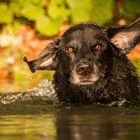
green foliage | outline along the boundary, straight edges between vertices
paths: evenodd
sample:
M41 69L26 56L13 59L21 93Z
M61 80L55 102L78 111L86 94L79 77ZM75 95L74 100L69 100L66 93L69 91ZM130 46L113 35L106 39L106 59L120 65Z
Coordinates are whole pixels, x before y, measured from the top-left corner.
M52 20L48 17L41 15L43 16L38 17L38 21L37 19L36 22L35 26L36 28L41 34L49 36L53 36L57 34L59 31L60 27L61 27L63 22L62 21L60 17L60 19Z
M4 64L4 63L3 59L0 59L0 68L2 68Z
M131 0L127 0L124 4L120 10L120 12L123 16L128 18L129 17L130 17L140 14L140 0L133 0L135 1Z
M35 25L35 29L41 34L50 37L56 35L59 31L60 27L62 26L64 22L69 22L69 19L71 19L71 23L73 24L86 21L92 21L103 24L107 22L112 18L112 9L114 5L113 0L103 0L105 1L97 0L83 0L81 3L81 0L76 0L78 1L72 0L52 0L48 1L44 0L11 0L13 1L9 1L9 3L4 2L0 2L0 23L11 23L12 21L12 26L17 25L21 25L16 23L16 22L25 24L29 22L27 21L32 21L31 23ZM103 11L101 15L100 11Z
M28 2L26 5L26 7L25 5L21 11L21 15L25 17L29 20L33 20L34 21L35 20L40 16L45 14L45 12L43 8L39 6L35 5L33 5L33 4Z
M113 11L115 4L115 0L63 0L9 0L8 2L4 1L0 2L0 24L4 24L2 23L9 24L16 24L16 22L19 22L23 24L33 24L33 25L38 32L43 35L46 36L50 37L55 35L58 34L60 27L66 22L70 23L71 24L75 24L81 22L92 21L100 24L104 24L109 22L113 17ZM139 9L140 1L138 0L133 1L131 0L127 0L124 4L120 10L120 13L126 17L133 16L140 13L140 7Z
M76 23L82 22L85 21L93 21L97 23L102 24L107 23L113 16L114 0L83 0L81 3L81 0L76 0L78 1L72 0L67 0L67 2L68 4L71 9L72 22L75 24Z
M81 0L75 0L77 1L73 0L67 0L67 3L71 10L70 13L71 11L71 15L72 23L75 23L73 24L80 22L86 21L90 21L91 17L91 15L90 15L92 11L92 9L91 0L83 0L81 3Z
M133 65L136 67L136 70L139 77L140 77L140 59L136 59L132 60Z
M16 0L12 0L14 1L10 2L9 7L13 13L14 14L17 16L20 16L20 14L22 7L20 3L15 1Z
M37 5L41 7L45 7L46 6L48 2L45 0L30 0L33 4ZM29 1L29 0L28 0L28 1Z
M48 13L49 17L53 19L54 20L59 20L57 19L61 20L60 19L64 22L65 21L67 21L68 17L70 15L70 11L67 7L66 9L65 3L65 0L51 0L48 7Z
M92 10L92 14L91 12L92 18L91 16L92 21L96 22L97 23L102 24L110 22L113 17L114 1L115 0L92 0L92 6L93 4Z
M12 0L11 2L10 0L9 6L10 8L16 16L23 16L28 18L29 16L29 20L31 17L31 20L36 18L34 17L37 16L43 13L44 13L43 6L44 8L47 4L45 0L40 0L42 1L38 0Z
M13 19L13 15L11 11L6 4L2 3L0 3L0 23L3 23L1 24L6 23L11 23Z

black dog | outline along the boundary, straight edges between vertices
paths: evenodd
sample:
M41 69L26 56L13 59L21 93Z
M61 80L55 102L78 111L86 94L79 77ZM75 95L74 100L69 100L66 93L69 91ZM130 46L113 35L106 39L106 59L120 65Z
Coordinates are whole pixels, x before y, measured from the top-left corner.
M37 70L55 70L54 81L56 91L58 98L61 102L67 103L71 103L90 104L95 103L108 104L113 103L128 102L132 103L140 101L140 97L139 84L135 69L129 61L125 55L140 41L140 18L132 24L126 26L116 27L104 28L92 23L85 23L76 25L67 30L60 39L57 40L52 43L42 51L38 58L32 61L28 61L26 57L24 59L25 62L27 62L32 72L34 72Z

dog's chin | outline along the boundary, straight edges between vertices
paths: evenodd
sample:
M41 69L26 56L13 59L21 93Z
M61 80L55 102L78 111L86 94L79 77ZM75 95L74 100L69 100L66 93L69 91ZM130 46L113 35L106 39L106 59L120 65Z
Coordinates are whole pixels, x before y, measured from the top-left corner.
M85 81L81 81L77 83L73 83L76 85L81 86L88 85L92 85L96 83L94 81L84 80Z
M70 79L70 83L74 85L80 86L81 84L81 86L88 85L94 85L99 79L99 77L98 76L94 76L91 78L86 79L88 78L83 79L85 78L78 78L80 77L76 78L78 77L72 78Z

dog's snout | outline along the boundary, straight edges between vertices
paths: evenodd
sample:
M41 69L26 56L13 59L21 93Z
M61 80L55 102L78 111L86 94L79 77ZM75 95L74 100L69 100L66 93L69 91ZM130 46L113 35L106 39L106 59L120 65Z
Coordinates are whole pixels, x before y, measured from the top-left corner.
M76 72L81 75L87 75L91 72L92 68L91 64L87 62L82 62L78 64L77 64L76 68Z

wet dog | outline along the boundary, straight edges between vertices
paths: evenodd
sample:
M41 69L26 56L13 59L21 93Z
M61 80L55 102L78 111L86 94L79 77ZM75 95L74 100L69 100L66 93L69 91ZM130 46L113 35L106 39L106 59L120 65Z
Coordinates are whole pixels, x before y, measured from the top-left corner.
M66 31L59 39L49 44L40 54L37 58L29 62L25 56L24 61L27 62L32 72L34 72L37 70L55 70L54 80L55 88L59 101L64 103L81 104L90 104L97 103L106 104L126 102L131 103L140 102L140 94L138 78L135 69L131 63L127 58L126 55L136 44L140 42L140 18L130 25L118 27L113 27L105 28L97 25L93 23L84 23L73 26Z

